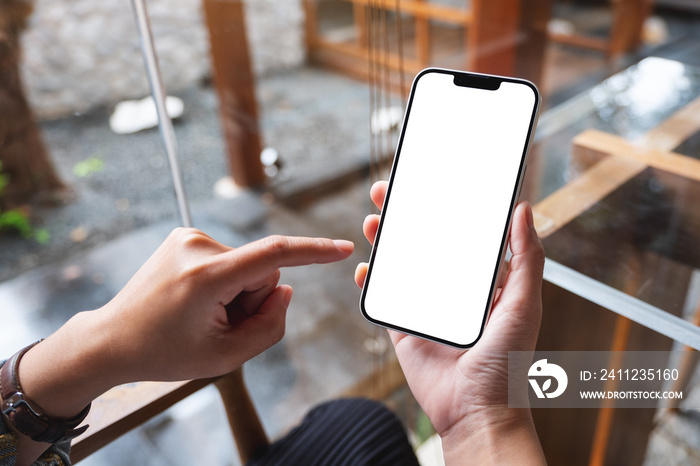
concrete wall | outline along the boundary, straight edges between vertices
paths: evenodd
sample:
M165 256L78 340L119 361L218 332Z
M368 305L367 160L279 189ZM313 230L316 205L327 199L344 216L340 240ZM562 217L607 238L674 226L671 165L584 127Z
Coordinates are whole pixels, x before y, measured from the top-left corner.
M141 98L149 92L135 26L129 0L108 1L90 0L35 0L35 11L23 36L23 78L29 99L39 118L54 118L130 98ZM210 73L207 32L203 24L200 0L148 0L147 3L166 89L171 93L194 83ZM261 75L300 65L304 61L303 28L304 16L300 0L246 0L248 33L256 74Z

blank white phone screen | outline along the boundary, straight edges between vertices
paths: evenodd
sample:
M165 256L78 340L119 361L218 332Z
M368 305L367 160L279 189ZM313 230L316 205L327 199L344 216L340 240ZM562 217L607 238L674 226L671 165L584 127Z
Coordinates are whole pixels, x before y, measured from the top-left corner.
M451 74L433 72L422 75L417 82L399 153L395 162L393 179L362 302L364 314L375 323L424 335L462 346L471 345L480 335L489 302L490 291L499 260L512 200L514 196L537 96L532 88L522 83L504 81L496 91L455 85Z

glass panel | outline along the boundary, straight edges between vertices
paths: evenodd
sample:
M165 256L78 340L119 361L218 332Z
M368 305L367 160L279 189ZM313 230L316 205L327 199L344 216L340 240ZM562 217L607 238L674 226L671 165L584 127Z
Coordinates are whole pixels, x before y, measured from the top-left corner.
M655 169L648 168L624 184L545 240L544 244L549 258L665 310L679 315L685 304L691 278L700 265L700 251L697 247L700 219L689 201L699 195L700 183Z
M624 174L618 166L609 170L617 178L610 192L602 190L591 207L583 206L577 216L544 241L548 257L613 287L677 315L687 303L688 283L698 267L697 220L692 200L699 194L697 177L681 168L674 173L642 165ZM560 189L566 193L569 184L588 180L592 183L587 192L595 191L599 177L606 177L604 173L590 175L595 163L608 157L607 153L586 154L586 142L575 142L575 138L588 129L621 136L620 141L629 145L628 155L651 148L675 153L694 159L700 154L696 129L691 123L686 135L674 138L674 133L681 133L692 117L683 113L696 106L700 95L700 69L679 62L651 57L616 74L590 90L547 112L541 117L537 144L533 148L524 196L536 204ZM582 192L571 190L571 198L561 201L575 210ZM617 156L612 146L609 153Z

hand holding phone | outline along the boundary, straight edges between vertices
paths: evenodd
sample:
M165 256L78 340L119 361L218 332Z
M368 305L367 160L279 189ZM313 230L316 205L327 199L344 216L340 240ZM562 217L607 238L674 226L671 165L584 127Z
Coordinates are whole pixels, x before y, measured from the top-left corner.
M413 83L361 299L362 314L371 322L392 329L461 348L472 347L481 336L494 298L499 267L506 249L509 226L525 170L528 145L534 131L539 95L534 85L524 80L432 68L422 71ZM422 221L428 215L436 222Z
M544 252L533 225L531 207L526 203L520 203L514 212L510 235L510 248L513 253L504 285L494 306L493 315L478 345L467 351L395 331L389 331L400 364L412 393L441 437L446 464L463 462L465 457L475 464L545 464L529 410L508 408L508 351L533 351L536 343L542 310L541 297ZM363 231L370 243L374 243L380 216L371 214L364 220ZM382 181L373 184L370 194L375 205L381 207L384 203L388 182ZM355 274L355 281L361 288L365 280L368 264L360 263ZM424 221L438 223L439 219L424 217ZM525 383L522 388L526 397L528 388ZM504 442L493 442L492 439L509 439ZM420 275L423 271L416 269L413 273Z

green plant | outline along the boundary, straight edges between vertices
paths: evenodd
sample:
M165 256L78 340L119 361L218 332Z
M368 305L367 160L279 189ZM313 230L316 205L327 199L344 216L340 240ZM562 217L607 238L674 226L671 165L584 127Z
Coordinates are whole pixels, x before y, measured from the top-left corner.
M50 239L50 234L48 230L44 228L33 228L25 211L19 208L15 208L4 212L0 207L0 233L4 231L15 231L25 238L32 238L40 244L46 244ZM9 183L9 175L2 172L2 163L0 160L0 198L2 198L5 189Z
M77 163L73 168L73 172L76 176L80 178L84 178L89 176L94 173L99 172L103 170L104 164L101 154L97 154Z
M1 198L4 191L4 190L9 183L9 178L8 174L2 173L2 163L0 160L0 196Z

